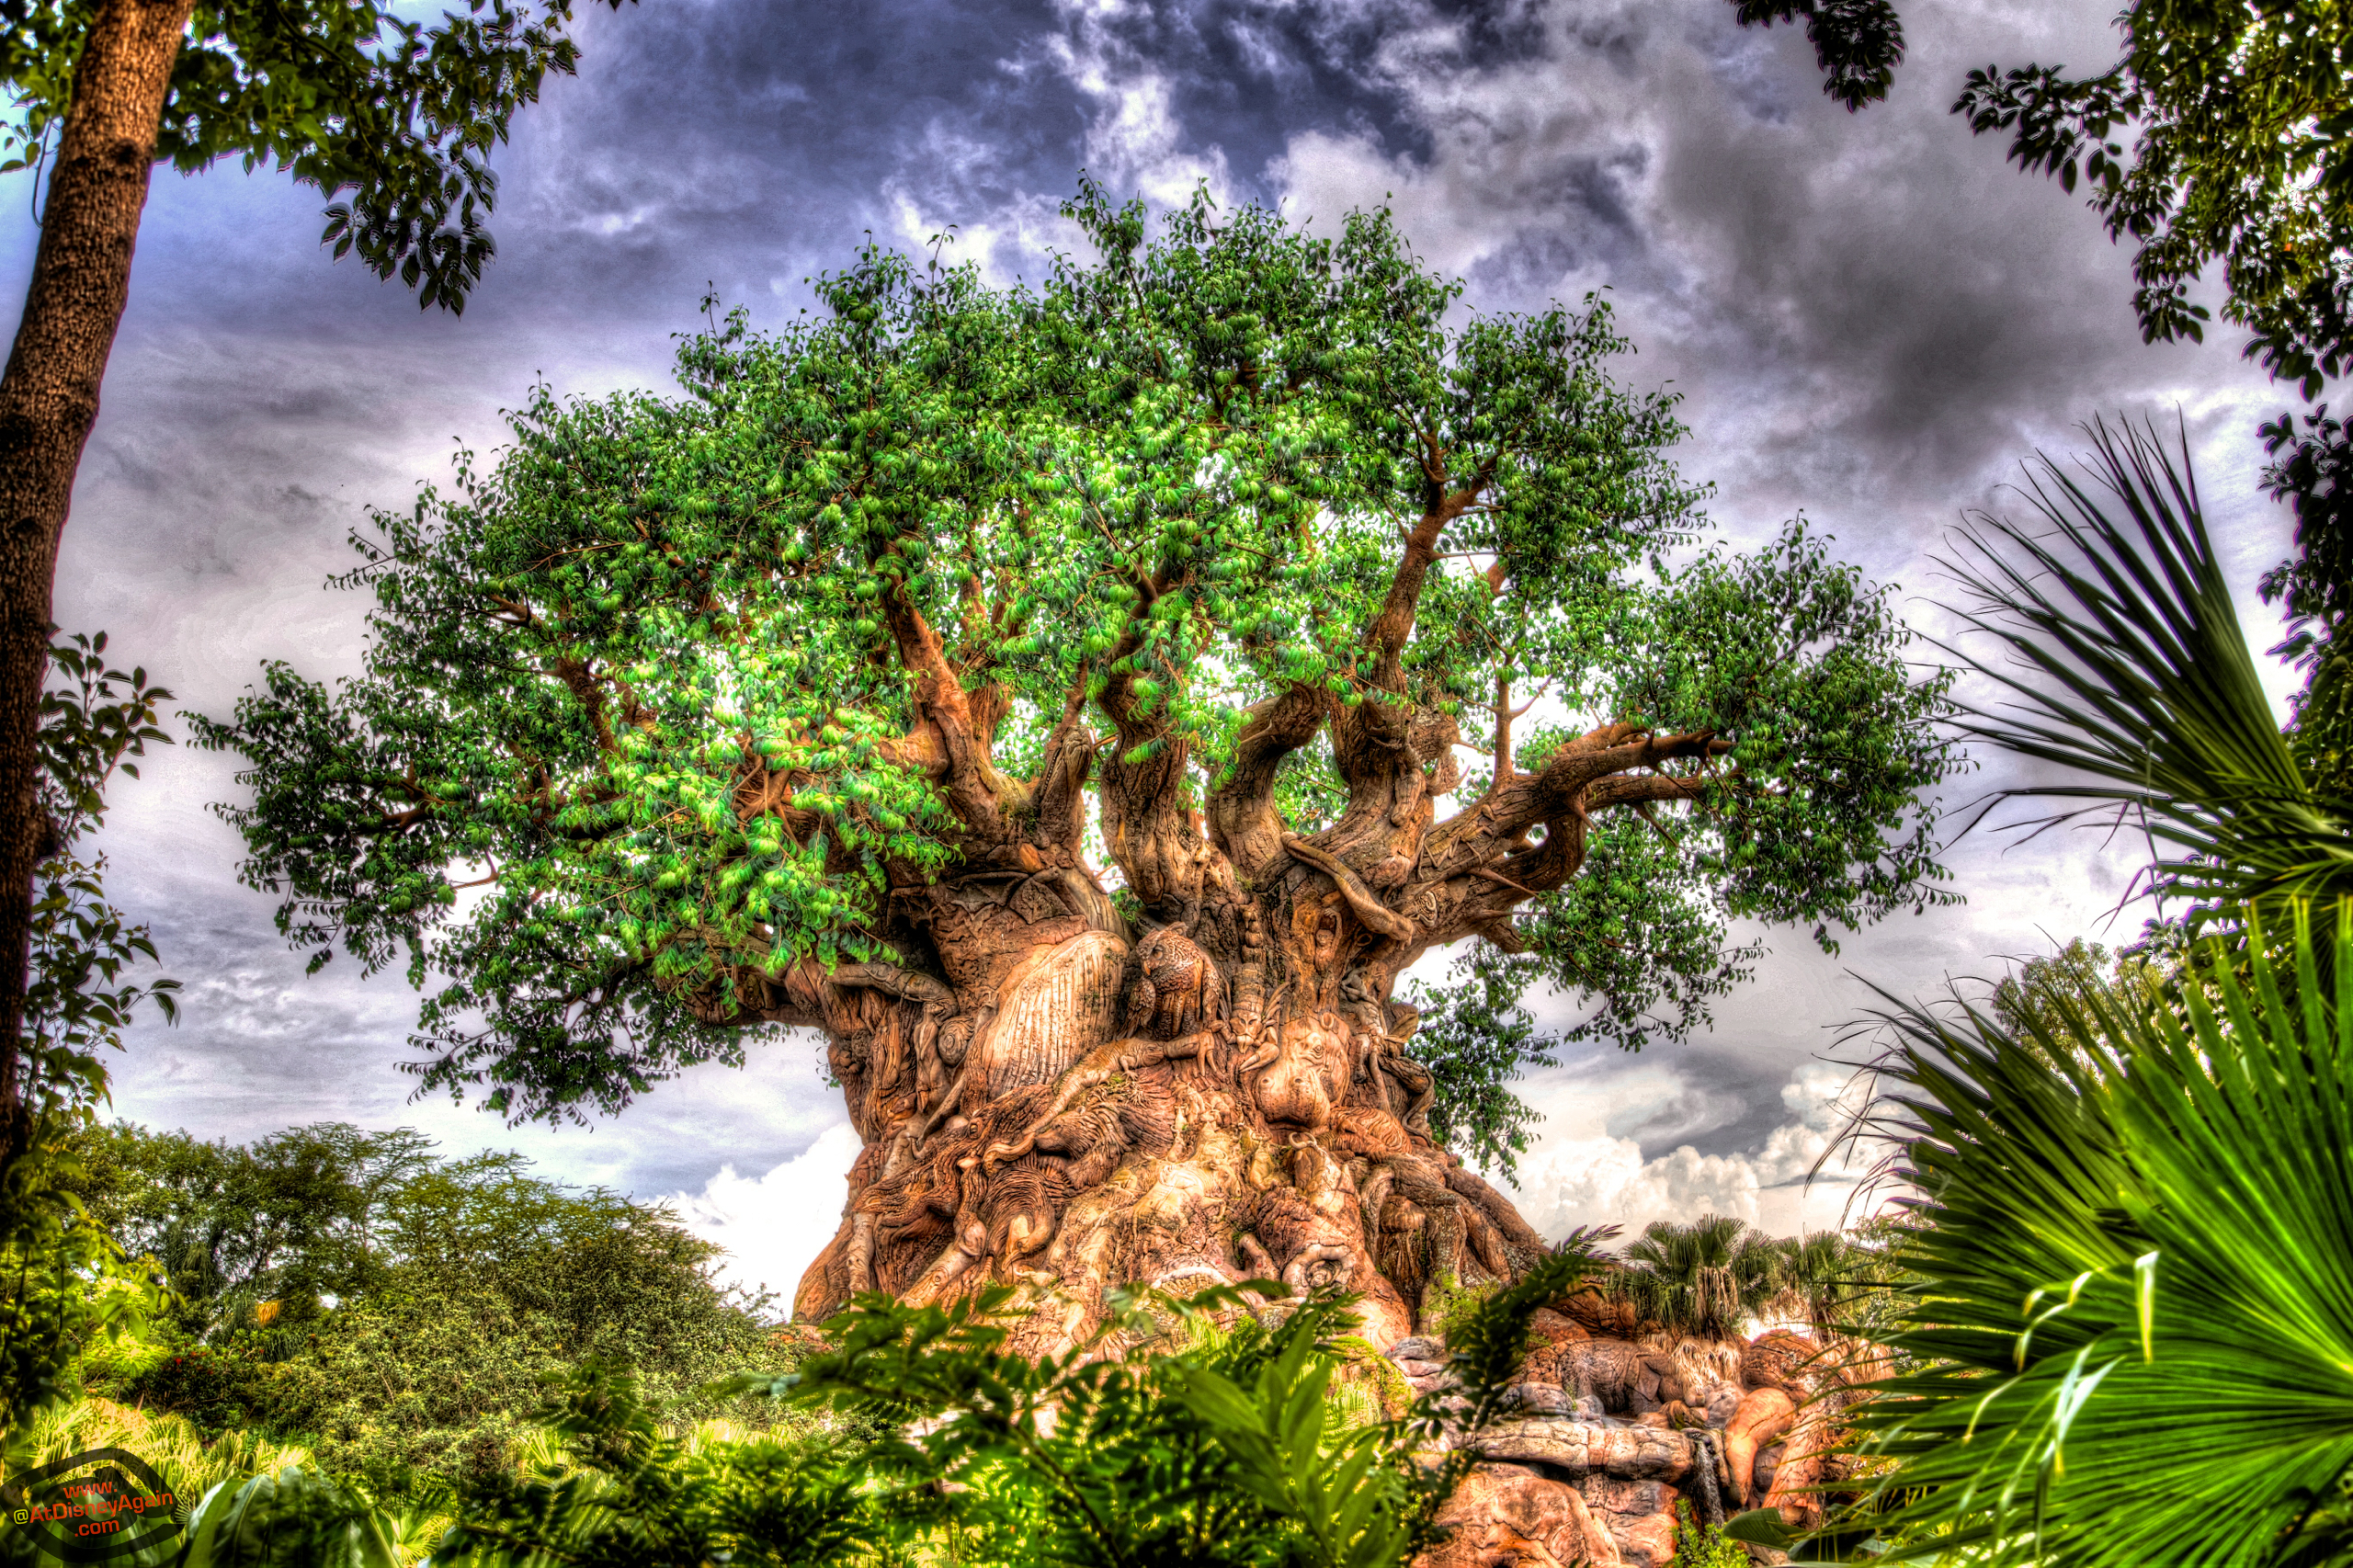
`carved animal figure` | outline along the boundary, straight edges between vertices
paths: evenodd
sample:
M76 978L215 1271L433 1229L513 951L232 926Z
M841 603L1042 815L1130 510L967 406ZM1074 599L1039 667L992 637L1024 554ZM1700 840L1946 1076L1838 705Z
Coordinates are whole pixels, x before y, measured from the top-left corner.
M1226 1017L1224 983L1211 956L1172 926L1154 931L1138 947L1143 972L1129 1001L1127 1029L1131 1034L1153 1032L1167 1039L1186 1034Z
M1797 1415L1795 1402L1779 1389L1765 1388L1751 1391L1745 1396L1725 1428L1724 1455L1735 1497L1745 1506L1751 1501L1756 1453L1779 1440L1794 1424Z
M1599 1338L1556 1342L1529 1358L1526 1381L1554 1383L1579 1398L1597 1399L1606 1413L1623 1415L1631 1411L1637 1395L1663 1403L1662 1393L1679 1399L1685 1391L1672 1359L1623 1340Z
M1260 1112L1270 1123L1314 1131L1329 1125L1337 1091L1345 1087L1346 1022L1326 1011L1312 1020L1295 1019L1287 1024L1245 1062L1245 1069L1271 1050L1273 1053L1254 1083L1254 1092Z

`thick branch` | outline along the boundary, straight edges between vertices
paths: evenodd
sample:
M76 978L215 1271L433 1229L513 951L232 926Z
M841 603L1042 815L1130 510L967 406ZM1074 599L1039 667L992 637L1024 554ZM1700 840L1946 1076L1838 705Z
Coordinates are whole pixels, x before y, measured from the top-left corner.
M1085 793L1092 768L1097 739L1082 722L1088 669L1083 660L1074 675L1063 713L1046 741L1040 769L1029 792L1036 812L1037 835L1047 843L1062 846L1075 853L1083 838Z
M1540 824L1556 824L1603 802L1689 799L1698 788L1696 780L1670 780L1661 773L1656 783L1618 778L1643 769L1657 769L1673 761L1702 761L1728 754L1733 744L1711 730L1660 734L1629 723L1601 726L1560 749L1540 771L1500 781L1479 802L1433 829L1424 847L1422 873L1425 880L1461 876L1476 865L1492 863L1497 851ZM1609 799L1597 800L1593 790L1611 779Z
M1239 733L1224 782L1210 794L1207 816L1211 835L1245 881L1253 883L1282 849L1284 824L1274 804L1277 778L1283 759L1313 740L1331 706L1328 695L1317 687L1295 686L1254 706Z
M1654 773L1602 779L1586 791L1588 810L1656 802L1688 801L1699 799L1707 781L1704 776Z
M1415 923L1381 903L1358 875L1336 857L1288 833L1281 837L1282 847L1296 858L1330 876L1357 916L1368 927L1395 940L1411 941L1419 934Z
M1012 833L1001 808L1004 778L990 762L989 746L995 722L1002 717L1002 695L980 700L965 690L938 635L907 594L903 582L892 581L881 595L881 609L904 665L917 676L916 691L920 716L937 732L949 801L961 822L987 842L1003 843Z
M1350 789L1349 818L1386 812L1402 818L1420 793L1419 770L1425 759L1415 756L1409 731L1415 716L1410 702L1384 700L1406 697L1401 656L1415 630L1419 597L1438 554L1437 547L1446 527L1473 503L1490 476L1484 472L1461 489L1447 490L1442 473L1435 475L1427 491L1424 516L1404 537L1404 549L1381 608L1366 630L1371 667L1361 671L1365 699L1333 715L1332 738L1336 767ZM1353 836L1344 824L1342 836Z
M1382 690L1402 694L1402 655L1414 630L1419 597L1438 552L1437 547L1445 528L1472 505L1492 476L1485 469L1460 489L1447 490L1443 476L1434 478L1425 500L1425 514L1404 538L1404 549L1381 608L1366 631L1374 660L1370 682Z
M1141 634L1132 629L1113 650L1109 677L1097 700L1114 726L1113 741L1097 758L1102 830L1107 849L1138 899L1158 917L1191 925L1199 915L1206 886L1221 878L1230 883L1232 871L1207 835L1199 813L1185 804L1187 769L1191 755L1190 743L1167 726L1167 692L1158 704L1149 704L1135 689L1140 672L1122 668L1144 647ZM1144 584L1148 603L1165 585Z

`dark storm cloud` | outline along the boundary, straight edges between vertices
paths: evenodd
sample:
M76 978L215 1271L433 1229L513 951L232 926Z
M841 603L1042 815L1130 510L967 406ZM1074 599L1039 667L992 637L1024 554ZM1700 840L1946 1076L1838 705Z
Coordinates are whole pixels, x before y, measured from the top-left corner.
M2104 409L2183 410L2232 562L2246 582L2284 547L2284 530L2251 483L2254 419L2282 402L2222 344L2151 350L2132 326L2127 263L2076 200L2018 174L1945 111L1968 66L2112 54L2106 0L1908 7L1912 50L1892 101L1851 117L1824 101L1802 33L1736 29L1722 0L888 0L856 7L729 0L646 0L617 15L588 12L581 77L554 83L500 153L499 256L461 320L433 312L317 249L319 198L266 176L159 176L60 575L60 619L106 629L199 710L223 713L266 656L328 676L357 668L364 599L319 592L369 506L403 506L461 441L487 452L537 376L567 392L665 384L674 333L693 330L707 285L772 326L808 303L803 277L849 263L863 236L910 248L951 224L995 276L1029 275L1074 237L1054 214L1082 169L1165 207L1205 178L1222 199L1266 199L1323 224L1384 200L1430 263L1468 278L1468 308L1526 311L1605 288L1641 351L1618 366L1627 381L1685 394L1687 472L1721 486L1712 509L1738 540L1756 540L1802 506L1936 629L1951 597L1926 559L1962 507L1989 502L2033 445L2071 449L2073 424ZM773 1204L835 1203L790 1162L841 1117L800 1043L759 1044L748 1070L699 1069L596 1132L505 1131L470 1111L404 1103L404 1040L416 1000L396 975L363 982L340 962L309 980L270 931L268 898L232 888L238 845L202 803L235 793L227 759L183 753L124 792L112 837L124 894L147 914L191 1004L180 1029L141 1028L120 1074L118 1105L140 1119L244 1136L321 1115L425 1125L455 1145L518 1141L558 1173L648 1192L699 1189L727 1159ZM1547 1114L1546 1212L1601 1219L1745 1202L1803 1167L1840 1075L1816 1060L1870 995L1856 972L1908 993L2091 926L2123 890L2131 860L2079 835L2009 853L1983 835L1953 851L1971 904L1874 928L1832 959L1782 930L1756 983L1722 1003L1711 1036L1636 1059L1580 1053L1525 1086ZM0 180L0 276L21 279L31 245L20 180ZM1953 804L2007 776L1993 771L1951 785Z

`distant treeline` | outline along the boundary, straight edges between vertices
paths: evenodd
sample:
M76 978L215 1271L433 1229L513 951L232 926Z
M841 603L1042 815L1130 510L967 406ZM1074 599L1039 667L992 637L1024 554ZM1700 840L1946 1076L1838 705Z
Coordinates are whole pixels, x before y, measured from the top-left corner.
M174 1300L146 1334L129 1343L93 1342L77 1365L85 1392L186 1415L210 1433L240 1428L307 1443L328 1471L392 1479L408 1471L458 1479L497 1466L548 1393L546 1378L587 1359L631 1365L648 1395L688 1418L723 1413L694 1391L709 1381L770 1359L767 1301L715 1287L709 1276L717 1247L685 1232L665 1210L601 1188L577 1189L537 1177L517 1153L446 1158L423 1135L324 1122L236 1145L117 1123L81 1133L71 1152L80 1170L73 1185L93 1218L166 1278Z

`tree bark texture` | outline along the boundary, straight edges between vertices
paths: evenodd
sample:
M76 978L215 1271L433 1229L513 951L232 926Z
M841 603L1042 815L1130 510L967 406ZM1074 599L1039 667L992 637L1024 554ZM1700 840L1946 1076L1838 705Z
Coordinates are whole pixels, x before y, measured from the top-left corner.
M100 383L126 301L133 251L170 75L192 7L189 0L102 0L76 68L72 99L55 157L24 312L0 388L0 1156L20 1148L27 1115L23 1037L32 881L48 835L39 802L39 713L47 670L54 567L78 462L97 412Z
M1391 602L1369 631L1362 700L1302 685L1254 709L1203 794L1187 741L1116 676L1074 687L1033 780L1008 779L989 759L1006 701L992 685L967 689L911 605L885 597L900 655L919 673L919 717L893 757L935 778L961 824L961 864L940 878L893 869L887 935L904 964L741 966L730 1004L714 989L695 1004L712 1023L784 1022L821 1028L861 1141L840 1231L800 1282L796 1314L822 1318L864 1290L936 1301L997 1281L1023 1290L1038 1308L1018 1332L1027 1349L1057 1353L1100 1323L1119 1286L1188 1290L1256 1278L1358 1291L1365 1336L1383 1347L1415 1331L1437 1282L1510 1278L1543 1244L1506 1199L1429 1137L1433 1076L1409 1054L1418 1016L1391 995L1398 974L1433 946L1473 937L1512 947L1511 910L1578 873L1590 812L1695 798L1705 762L1729 749L1721 738L1608 724L1557 749L1534 774L1502 762L1484 794L1441 823L1435 803L1459 786L1455 720L1406 696L1399 662L1438 525L1414 530ZM1282 759L1327 730L1348 803L1331 828L1306 837L1287 830L1274 793ZM1117 873L1145 912L1140 931L1122 918L1082 848L1088 797ZM778 781L747 768L744 811L770 810Z

